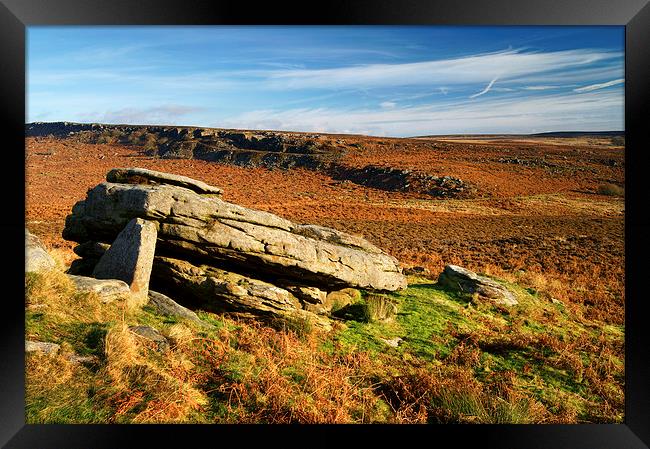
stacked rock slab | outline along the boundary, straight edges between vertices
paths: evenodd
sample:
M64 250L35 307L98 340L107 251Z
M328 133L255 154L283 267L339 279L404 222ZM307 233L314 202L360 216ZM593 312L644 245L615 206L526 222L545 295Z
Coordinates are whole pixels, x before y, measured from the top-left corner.
M267 212L253 210L224 201L219 196L220 190L190 178L142 169L113 169L106 178L115 182L104 182L89 190L86 199L78 202L66 220L63 238L80 243L86 249L102 249L101 243L111 243L132 219L141 219L156 225L157 237L151 282L170 285L180 293L189 292L217 308L243 315L272 316L304 315L304 304L320 302L324 293L351 287L378 290L398 290L406 287L406 280L396 260L362 238L321 226L297 224Z

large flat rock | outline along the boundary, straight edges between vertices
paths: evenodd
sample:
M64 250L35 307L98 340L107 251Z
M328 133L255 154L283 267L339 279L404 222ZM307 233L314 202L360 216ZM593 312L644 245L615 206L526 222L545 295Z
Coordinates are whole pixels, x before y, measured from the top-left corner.
M329 291L337 288L354 287L381 290L394 290L406 288L406 281L397 260L362 238L321 226L297 224L267 212L254 210L230 203L212 195L202 195L186 188L164 184L128 184L104 182L89 191L86 199L79 202L73 207L73 213L67 217L63 237L76 242L97 241L112 242L131 219L138 218L158 222L158 254L181 255L185 257L199 258L207 264L218 266L224 263L237 265L251 271L291 279Z
M107 181L119 183L150 184L167 184L186 188L198 193L209 194L221 194L222 192L220 188L209 185L203 182L185 176L167 173L141 168L115 168L108 172L106 177Z

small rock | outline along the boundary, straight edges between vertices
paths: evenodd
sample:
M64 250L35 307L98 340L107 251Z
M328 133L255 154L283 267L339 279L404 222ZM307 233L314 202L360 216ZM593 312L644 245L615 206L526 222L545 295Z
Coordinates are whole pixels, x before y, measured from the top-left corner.
M96 293L104 304L120 299L128 299L130 295L130 290L128 285L123 281L115 279L97 279L89 277L68 274L67 276L71 279L79 291L92 292Z
M84 356L76 354L72 354L68 356L67 355L67 360L73 363L88 364L93 364L98 362L100 360L95 356L91 355L87 356Z
M60 345L54 343L33 341L25 340L25 353L36 352L41 352L47 355L52 355L57 354L60 349Z
M163 315L179 317L196 323L206 327L214 327L200 319L196 313L182 306L164 294L149 290L148 297L148 305L154 308L159 313Z
M49 270L56 267L56 263L52 257L51 257L38 237L32 234L25 228L25 232L26 252L25 257L26 259L25 272L37 272Z
M387 345L392 347L397 348L399 345L403 340L399 337L396 337L392 339L388 339L380 338L380 340L387 344Z
M517 305L518 303L513 293L502 285L485 276L481 276L467 269L454 265L446 265L444 270L440 275L438 279L439 284L453 290L469 294L478 294L479 297L485 298L496 304L507 306Z
M149 326L129 326L129 330L136 335L145 339L155 344L156 350L160 352L166 352L169 348L169 343L167 339L155 329Z
M304 309L309 312L311 312L318 315L328 315L330 311L330 308L326 307L325 306L321 304L317 304L305 303L304 305Z
M179 175L161 172L140 168L115 168L108 172L106 178L108 182L123 183L141 183L146 180L153 184L167 184L186 188L201 194L222 194L221 189L191 178Z

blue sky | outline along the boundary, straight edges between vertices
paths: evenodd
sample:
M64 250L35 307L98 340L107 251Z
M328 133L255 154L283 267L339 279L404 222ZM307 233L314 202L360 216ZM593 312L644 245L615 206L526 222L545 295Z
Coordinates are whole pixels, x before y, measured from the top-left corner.
M27 121L59 121L187 125L224 128L263 129L370 134L380 136L408 136L429 134L512 133L582 130L624 130L624 27L559 27L325 26L279 27L275 26L29 27L27 35Z

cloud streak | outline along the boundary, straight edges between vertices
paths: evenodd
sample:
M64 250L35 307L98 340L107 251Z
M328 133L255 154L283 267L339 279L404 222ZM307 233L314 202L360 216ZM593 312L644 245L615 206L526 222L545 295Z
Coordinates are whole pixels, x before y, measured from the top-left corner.
M579 77L580 68L594 68L590 65L598 62L604 64L600 71L611 68L608 63L622 57L622 52L583 49L538 53L527 53L515 50L456 58L397 64L372 64L340 68L305 70L283 70L268 73L268 80L270 87L281 89L326 88L365 88L410 85L442 85L484 82L498 77L504 80L513 80L519 77L543 74L561 74Z
M432 104L415 107L399 107L377 110L367 109L345 110L329 108L301 108L286 110L269 109L250 111L230 118L213 126L238 127L248 129L272 129L314 132L340 132L375 135L406 136L436 134L468 133L467 123L471 123L473 133L526 133L550 131L575 130L578 122L583 129L598 130L622 130L624 125L621 97L617 93L604 91L576 95L572 93L523 98L517 101L495 98L479 102L469 101L459 104Z
M494 83L497 81L498 77L493 78L490 82L482 91L472 95L468 98L475 98L479 96L483 95L488 92L489 92Z
M590 85L579 88L573 89L574 92L587 92L600 89L624 83L624 79L622 77L621 79L617 79L602 83Z

